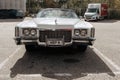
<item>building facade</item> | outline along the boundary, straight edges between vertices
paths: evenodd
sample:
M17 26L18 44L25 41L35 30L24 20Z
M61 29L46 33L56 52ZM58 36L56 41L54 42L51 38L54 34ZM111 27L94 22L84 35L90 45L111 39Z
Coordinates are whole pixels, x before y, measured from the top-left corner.
M0 0L0 9L10 9L23 10L21 11L26 12L26 0Z

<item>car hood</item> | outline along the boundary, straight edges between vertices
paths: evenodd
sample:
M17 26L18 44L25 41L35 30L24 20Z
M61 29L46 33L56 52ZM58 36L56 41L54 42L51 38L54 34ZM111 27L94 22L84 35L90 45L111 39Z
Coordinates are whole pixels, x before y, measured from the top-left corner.
M79 19L70 19L56 18L35 18L34 20L36 24L41 25L74 25L80 21Z
M96 13L86 12L85 15L91 16L96 15Z
M34 19L26 21L24 21L18 24L18 26L23 27L35 27L47 29L57 29L61 28L59 29L63 28L61 29L68 28L72 28L70 29L75 28L83 27L83 28L87 27L91 27L92 26L88 23L84 21L82 21L79 19L71 19L73 18L69 19L57 18L34 18Z
M66 28L74 28L74 24L75 25L81 20L77 19L70 19L56 18L35 18L37 19L33 19L36 24L37 24L39 28L53 28L51 29L56 28L54 29L59 28L63 28L61 29Z

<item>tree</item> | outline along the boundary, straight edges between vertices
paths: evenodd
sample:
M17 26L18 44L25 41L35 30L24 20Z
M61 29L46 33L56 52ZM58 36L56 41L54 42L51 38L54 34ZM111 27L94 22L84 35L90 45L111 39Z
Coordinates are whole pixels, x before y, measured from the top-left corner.
M120 9L120 0L115 0L114 4L115 2L114 8L116 9Z
M55 0L45 0L45 6L43 7L49 8L53 8L57 7L57 4L53 1Z

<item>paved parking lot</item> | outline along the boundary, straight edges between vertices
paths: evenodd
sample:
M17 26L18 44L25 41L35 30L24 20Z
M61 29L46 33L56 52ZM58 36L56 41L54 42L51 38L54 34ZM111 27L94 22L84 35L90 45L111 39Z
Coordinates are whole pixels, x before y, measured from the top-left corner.
M68 48L62 49L64 48L48 48L36 49L36 51L26 52L24 45L18 46L15 43L13 39L14 35L14 26L22 20L0 20L0 80L119 80L120 78L120 44L120 25L120 21L118 20L105 20L97 22L89 22L96 27L96 40L94 46L90 46L85 53L82 53L74 49Z

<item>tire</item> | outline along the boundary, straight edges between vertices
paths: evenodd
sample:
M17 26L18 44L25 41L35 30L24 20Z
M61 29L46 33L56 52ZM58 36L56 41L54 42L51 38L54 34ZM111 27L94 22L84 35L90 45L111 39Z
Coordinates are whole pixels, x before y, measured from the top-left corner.
M29 52L35 50L35 45L25 45L26 52L27 51Z
M15 40L15 43L18 45L22 44L21 43L21 41L19 40Z
M85 52L86 51L88 46L86 45L80 45L79 47L78 45L78 50L81 52Z
M85 19L86 22L88 22L90 21Z
M98 20L97 16L95 21L97 22Z

